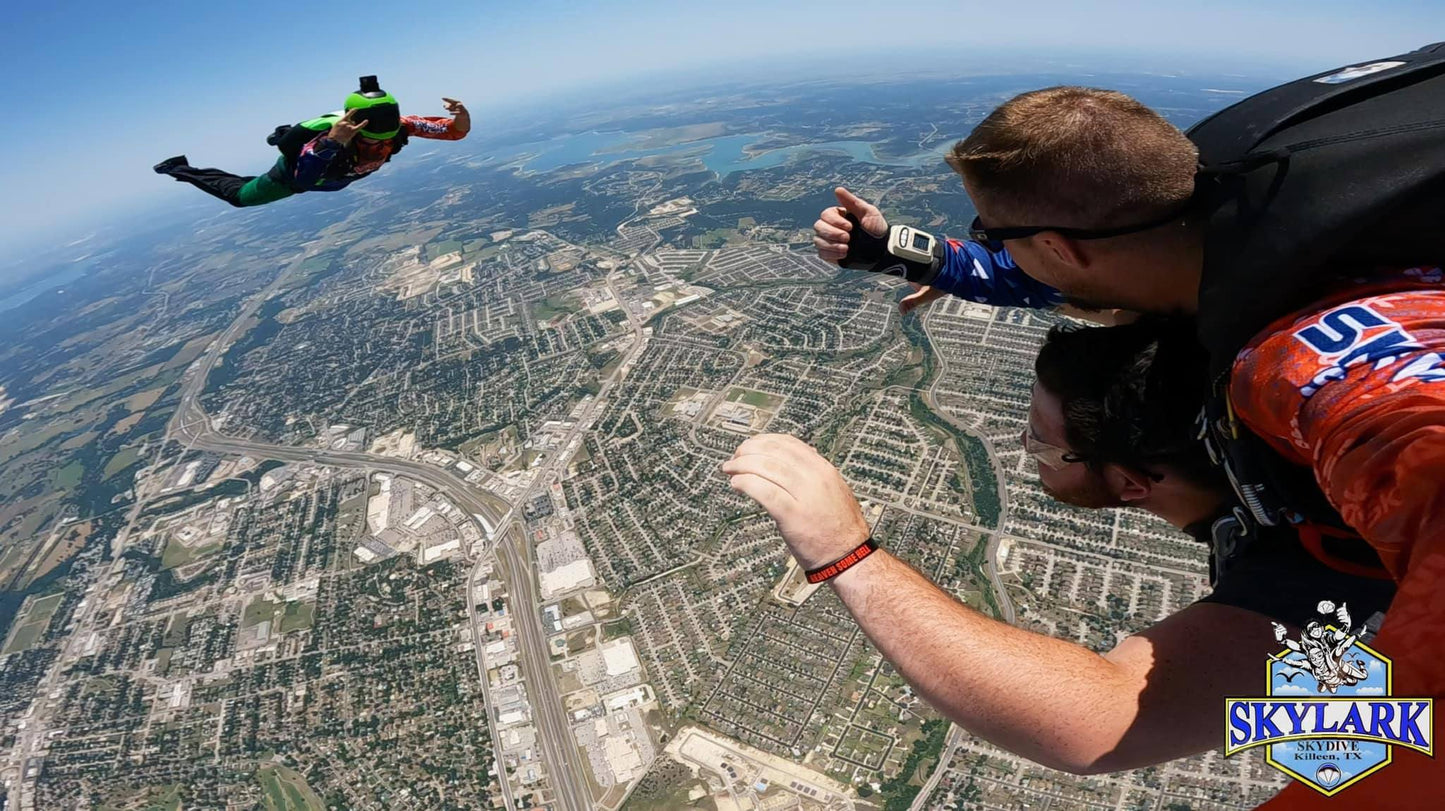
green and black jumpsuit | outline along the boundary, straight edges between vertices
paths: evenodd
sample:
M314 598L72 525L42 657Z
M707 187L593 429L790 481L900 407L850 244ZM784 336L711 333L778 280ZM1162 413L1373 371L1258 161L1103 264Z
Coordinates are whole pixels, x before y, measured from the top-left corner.
M413 136L446 140L458 140L466 134L456 130L452 119L443 117L401 116L401 129L395 136L385 140L370 139L359 135L347 146L328 137L327 132L343 114L334 113L287 127L280 127L266 140L282 153L269 171L259 176L240 176L219 169L190 167L183 157L173 158L155 166L156 171L192 185L237 207L259 206L306 191L337 191L379 169Z

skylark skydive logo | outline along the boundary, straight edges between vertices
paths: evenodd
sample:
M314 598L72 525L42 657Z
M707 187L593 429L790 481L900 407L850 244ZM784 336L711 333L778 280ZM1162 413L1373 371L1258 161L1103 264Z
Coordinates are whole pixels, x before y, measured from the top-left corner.
M1309 622L1298 639L1290 639L1284 626L1274 623L1276 638L1284 647L1267 662L1267 695L1262 698L1226 698L1226 757L1257 746L1266 746L1266 763L1330 797L1390 764L1394 746L1403 746L1433 757L1433 701L1429 698L1392 697L1391 661L1359 640L1364 628L1353 628L1347 607L1323 600L1316 608L1324 619Z

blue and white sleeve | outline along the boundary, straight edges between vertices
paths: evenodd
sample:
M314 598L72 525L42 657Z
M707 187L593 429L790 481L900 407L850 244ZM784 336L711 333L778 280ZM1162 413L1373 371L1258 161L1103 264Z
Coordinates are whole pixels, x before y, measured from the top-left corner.
M944 263L931 286L958 297L995 306L1020 307L1042 309L1057 307L1064 302L1062 294L1050 286L1034 280L1021 271L1006 250L992 252L978 242L949 239L944 242Z

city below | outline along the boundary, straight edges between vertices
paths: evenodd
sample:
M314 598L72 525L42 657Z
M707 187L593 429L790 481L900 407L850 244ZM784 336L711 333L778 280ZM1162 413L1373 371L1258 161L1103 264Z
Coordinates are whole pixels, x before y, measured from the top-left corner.
M254 212L206 210L192 227L100 254L101 270L36 297L7 334L0 399L0 578L12 617L0 648L0 808L188 809L192 808L818 811L932 809L1232 809L1253 807L1283 785L1262 759L1212 753L1132 772L1082 777L1051 770L987 744L944 720L880 657L829 587L808 586L765 512L730 488L718 467L746 437L769 431L802 436L836 464L861 500L878 542L981 613L1101 650L1206 594L1204 547L1140 511L1078 511L1046 496L1020 443L1035 352L1058 315L945 300L900 317L900 280L837 269L812 255L807 228L840 182L938 234L961 230L973 212L938 152L1001 98L1043 77L941 80L885 105L835 112L850 88L754 89L590 116L588 134L538 140L546 125L457 151L413 144L399 166L338 200L310 194ZM1191 121L1227 103L1226 82L1130 76L1131 92L1169 96L1171 116Z

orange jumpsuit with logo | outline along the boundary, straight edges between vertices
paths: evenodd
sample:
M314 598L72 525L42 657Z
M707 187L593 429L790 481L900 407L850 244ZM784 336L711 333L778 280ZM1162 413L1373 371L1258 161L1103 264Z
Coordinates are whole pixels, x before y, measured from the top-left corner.
M1291 461L1311 467L1326 496L1342 517L1370 543L1399 586L1373 647L1393 660L1393 694L1405 697L1445 697L1445 285L1439 268L1416 268L1353 286L1269 327L1235 359L1229 395L1238 417ZM1260 808L1276 811L1288 809L1433 809L1445 807L1445 757L1432 758L1396 747L1391 766L1328 799L1305 785L1292 785Z

